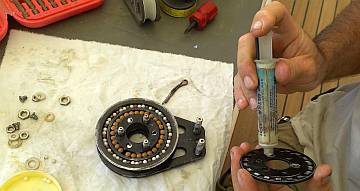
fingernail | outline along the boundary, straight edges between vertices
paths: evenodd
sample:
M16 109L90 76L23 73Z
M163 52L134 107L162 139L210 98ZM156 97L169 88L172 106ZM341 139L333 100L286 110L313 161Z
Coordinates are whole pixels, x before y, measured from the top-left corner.
M251 98L250 101L250 106L252 110L253 108L253 110L257 108L257 104L255 98Z
M252 26L252 31L256 30L260 30L261 29L263 24L262 23L261 21L256 21Z
M244 184L245 184L243 180L245 175L243 169L239 169L237 173L238 182L240 186L244 186Z
M230 154L231 160L233 160L234 154L235 153L231 150L230 149Z
M237 104L239 108L243 108L243 107L245 103L245 98L242 96L241 95L237 101Z
M253 85L254 84L252 80L249 76L245 76L244 79L244 84L247 89L252 89Z

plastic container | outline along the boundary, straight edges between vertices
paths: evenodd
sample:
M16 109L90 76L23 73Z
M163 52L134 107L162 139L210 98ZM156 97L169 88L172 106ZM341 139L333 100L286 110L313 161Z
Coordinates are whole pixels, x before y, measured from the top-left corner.
M87 11L95 8L103 4L103 0L0 0L0 39L1 41L6 34L8 29L7 15L11 16L22 25L31 28L39 28L50 24L67 18ZM17 7L15 2L19 2L20 7L24 8L25 12L21 12L18 5ZM42 7L40 2L44 2ZM30 8L33 6L34 9Z

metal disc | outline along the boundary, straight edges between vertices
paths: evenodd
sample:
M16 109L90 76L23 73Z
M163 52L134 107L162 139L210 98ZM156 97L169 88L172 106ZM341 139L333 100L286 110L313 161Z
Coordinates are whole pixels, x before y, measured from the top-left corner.
M286 149L278 148L274 148L274 155L270 157L266 156L263 149L259 149L251 151L241 158L240 162L241 166L245 169L257 180L269 183L276 184L294 184L299 183L305 181L309 179L313 176L316 166L315 162L310 158L302 153L295 151ZM279 161L286 165L281 168L277 168L271 165Z
M179 136L178 131L178 125L173 115L166 109L157 103L149 100L137 98L133 98L119 102L110 107L100 118L97 124L96 135L97 148L102 159L108 167L117 168L132 171L143 171L151 169L160 165L170 158L175 151ZM146 140L146 146L141 142L135 142L130 138L133 134L143 134ZM143 117L146 113L150 118L148 121L144 121Z

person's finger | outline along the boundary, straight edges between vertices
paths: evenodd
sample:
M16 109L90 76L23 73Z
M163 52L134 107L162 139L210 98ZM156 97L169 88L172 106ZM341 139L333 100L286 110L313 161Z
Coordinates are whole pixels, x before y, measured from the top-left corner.
M242 92L248 103L252 109L256 109L256 89L258 85L258 80L256 72L256 67L254 63L255 55L255 40L254 36L250 33L247 33L239 38L238 47L237 62L237 66L239 78L239 87L241 87Z
M240 159L243 153L243 152L240 147L236 146L235 146L230 149L231 166L231 173L233 185L234 188L239 187L239 184L237 180L237 172L240 168Z
M244 153L242 154L245 154L251 151L252 149L251 145L249 144L250 143L244 142L240 144L240 147Z
M332 171L330 166L326 164L325 164L318 166L316 170L315 171L314 176L308 181L307 186L307 190L312 191L331 191L332 189L330 181L330 178Z
M258 11L254 17L253 22L251 28L251 33L256 37L264 36L265 35L272 30L278 34L287 35L282 37L283 39L287 39L286 45L292 41L292 40L296 38L299 32L299 27L293 19L285 6L279 2L275 1Z
M286 185L279 185L273 184L269 184L268 187L269 191L293 191L291 188Z
M241 75L237 74L234 79L234 95L236 103L236 104L240 110L242 110L246 108L249 105L247 99L245 97L241 87L240 76Z

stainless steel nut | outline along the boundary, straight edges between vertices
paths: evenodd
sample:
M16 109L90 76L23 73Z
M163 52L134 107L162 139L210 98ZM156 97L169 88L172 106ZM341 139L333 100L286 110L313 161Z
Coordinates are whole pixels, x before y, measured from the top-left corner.
M39 159L35 157L30 157L32 158L27 159L25 163L26 168L29 170L35 170L39 169L41 163L40 159Z
M45 94L41 92L39 92L35 93L32 97L32 99L34 102L38 102L46 99L46 95Z
M29 118L31 113L30 112L30 111L25 109L20 111L19 110L18 117L23 120L24 120Z
M21 140L25 140L29 138L29 134L28 131L22 131L19 133L19 137Z
M70 104L71 102L71 98L68 96L61 96L59 99L60 104L64 106L66 106Z
M16 127L12 125L10 125L6 127L7 134L8 133L14 133L16 131Z
M9 140L8 143L9 147L13 149L15 148L19 148L22 144L22 141L23 140L19 139L14 141Z
M15 141L19 139L20 137L18 133L11 133L8 137L9 140L11 141Z

